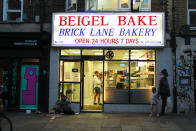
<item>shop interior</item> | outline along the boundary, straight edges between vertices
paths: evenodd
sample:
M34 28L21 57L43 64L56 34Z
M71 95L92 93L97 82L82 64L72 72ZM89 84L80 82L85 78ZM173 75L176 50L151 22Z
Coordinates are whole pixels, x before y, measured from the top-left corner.
M93 57L100 56L106 57L102 60L89 60L77 61L69 62L71 61L60 60L60 87L59 94L67 95L69 99L73 102L78 102L82 103L83 110L102 110L102 106L106 103L123 104L149 104L151 95L151 88L155 86L155 68L156 70L155 50L93 50L61 50L61 56L85 56L89 56ZM93 76L96 70L99 72L102 83L101 88L100 105L94 105L94 96L95 94L93 86ZM107 57L107 53L112 51L113 57Z

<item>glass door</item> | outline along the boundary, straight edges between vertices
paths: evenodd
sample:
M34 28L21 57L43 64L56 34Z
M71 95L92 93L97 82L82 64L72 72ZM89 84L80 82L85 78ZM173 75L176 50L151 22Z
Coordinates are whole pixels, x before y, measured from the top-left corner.
M80 102L80 61L62 61L64 60L60 61L60 81L59 96L60 100L62 96L63 95L67 96L67 98L72 102Z
M96 111L102 111L103 103L103 61L96 61L84 60L84 65L83 70L84 68L83 74L84 72L83 83L83 110Z

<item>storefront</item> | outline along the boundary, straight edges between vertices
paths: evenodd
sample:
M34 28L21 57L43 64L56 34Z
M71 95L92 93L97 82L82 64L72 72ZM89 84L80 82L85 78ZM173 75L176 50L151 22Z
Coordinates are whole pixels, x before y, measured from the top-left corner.
M158 74L162 68L167 68L170 73L172 78L172 58L165 58L164 54L166 53L170 56L172 56L170 49L164 47L165 43L164 26L164 13L149 13L109 14L96 14L91 13L87 14L75 14L53 13L53 20L52 45L50 55L50 81L49 108L52 108L57 98L61 98L61 95L66 95L72 102L73 109L77 112L84 111L98 111L102 112L123 111L145 112L149 110L149 105L151 97L151 88L157 86L157 82L159 78ZM98 72L101 83L101 89L100 102L98 105L98 99L95 95L93 77L96 71ZM171 79L169 84L173 84Z
M49 92L48 85L48 65L49 61L48 57L49 53L49 43L45 43L47 39L42 39L43 33L37 32L28 32L22 33L16 32L16 33L5 32L0 34L1 39L0 50L0 87L2 87L7 94L8 104L8 110L13 111L30 109L35 110L48 111L48 90Z

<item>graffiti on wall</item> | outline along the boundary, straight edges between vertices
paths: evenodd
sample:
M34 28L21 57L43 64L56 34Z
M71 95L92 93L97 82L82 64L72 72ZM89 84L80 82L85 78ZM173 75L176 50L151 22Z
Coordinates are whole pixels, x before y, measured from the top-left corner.
M177 105L178 113L185 112L193 112L194 110L194 88L191 81L192 77L192 63L189 55L189 57L180 56L180 57L177 62Z
M27 81L27 86L26 91L25 89L22 93L24 94L22 94L23 100L23 104L28 105L35 105L35 99L36 91L35 93L37 79L36 74L36 68L26 68L25 75L24 74L24 79L28 80Z
M20 98L20 109L37 109L38 107L38 81L39 69L38 65L22 65L21 68L21 81Z

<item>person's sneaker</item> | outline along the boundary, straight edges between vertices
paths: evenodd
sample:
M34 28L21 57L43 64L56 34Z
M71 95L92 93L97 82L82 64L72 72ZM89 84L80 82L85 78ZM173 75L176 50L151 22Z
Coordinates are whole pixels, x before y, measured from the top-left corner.
M149 114L150 117L152 117L152 114Z
M96 105L98 104L94 102L94 105Z
M155 116L160 117L160 115L158 114Z
M100 102L98 105L102 105Z

